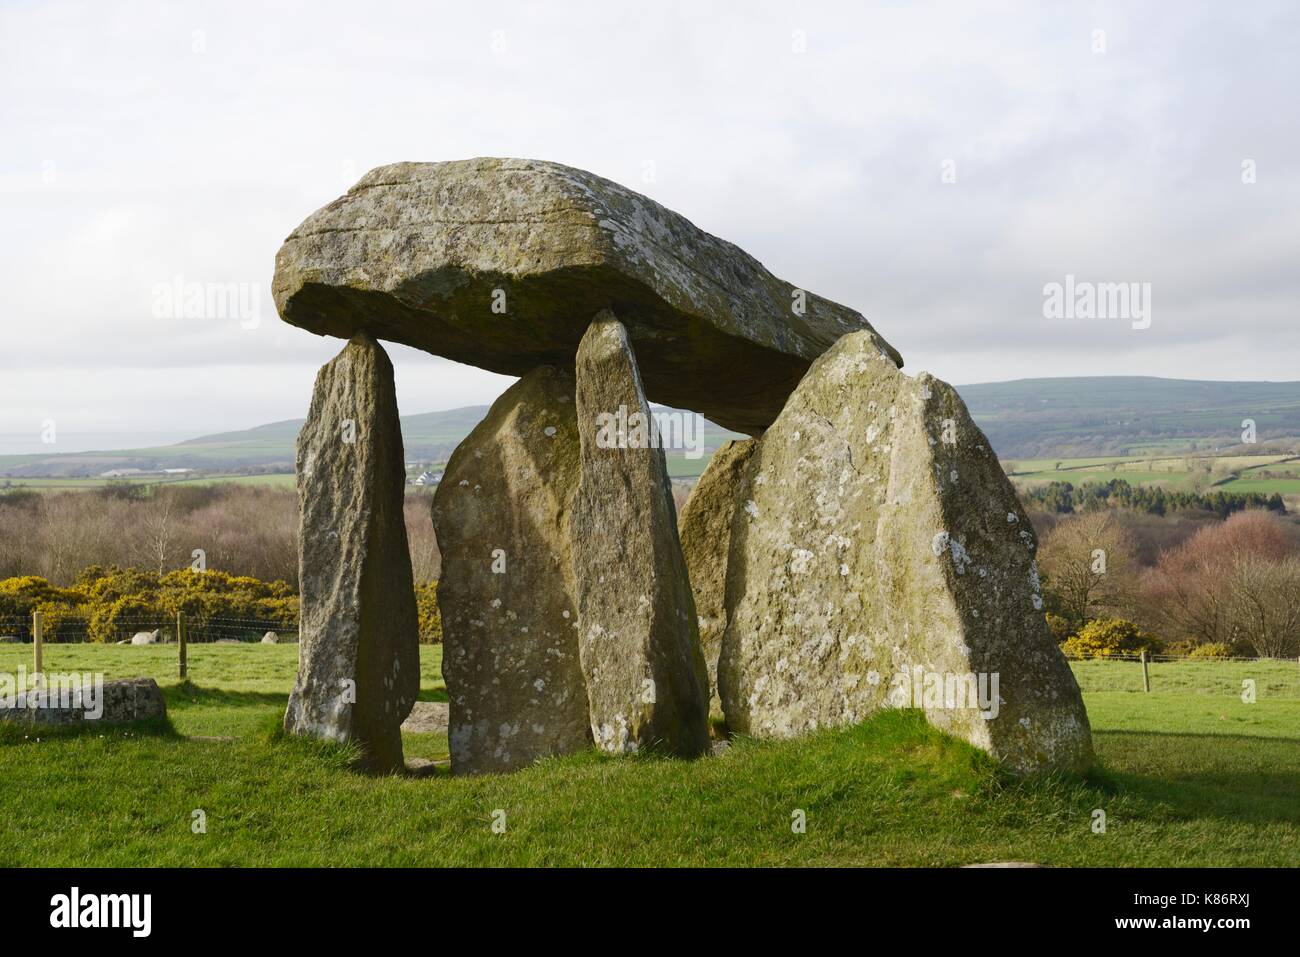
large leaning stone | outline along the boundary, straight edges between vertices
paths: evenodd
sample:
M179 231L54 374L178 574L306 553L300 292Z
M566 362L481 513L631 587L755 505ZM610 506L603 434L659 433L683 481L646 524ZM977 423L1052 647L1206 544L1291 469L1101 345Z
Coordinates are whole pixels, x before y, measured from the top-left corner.
M360 332L317 376L310 412L297 441L297 470L300 506L300 664L283 725L288 733L361 744L367 766L380 772L402 768L400 728L419 690L418 620L403 509L405 469L391 361L372 337Z
M609 306L624 322L637 352L648 396L654 401L695 410L729 428L751 433L769 424L810 363L845 332L871 328L863 315L781 281L738 247L704 232L675 212L609 180L560 164L531 160L481 158L442 163L400 163L371 170L344 196L311 215L290 235L277 254L272 293L282 319L318 334L348 337L359 330L500 373L523 375L539 364L569 365L591 315Z
M443 671L450 701L449 738L453 773L509 772L547 756L585 750L590 744L587 695L578 653L578 617L571 563L568 516L579 473L579 444L572 372L540 366L506 391L451 457L433 500L433 521L443 562L437 596L443 624Z
M675 512L662 449L649 440L649 410L625 328L607 310L596 317L578 349L576 364L577 416L581 447L581 476L570 519L580 627L580 659L587 682L591 727L597 747L616 754L652 748L689 757L708 751L708 678L700 647L695 609L677 531Z
M731 729L760 736L782 737L856 721L887 705L923 708L929 722L990 752L1015 770L1082 769L1091 762L1090 731L1080 692L1044 621L1031 527L992 450L951 386L923 374L914 379L900 372L864 334L851 334L819 358L749 459L749 497L738 503L733 526L728 619L719 666L721 700ZM982 680L986 707L977 699Z
M733 521L738 503L749 497L746 486L749 460L757 443L751 439L727 441L716 451L692 491L679 517L679 533L694 598L702 650L709 676L711 714L722 718L723 713L717 689L717 667L726 621L725 591Z

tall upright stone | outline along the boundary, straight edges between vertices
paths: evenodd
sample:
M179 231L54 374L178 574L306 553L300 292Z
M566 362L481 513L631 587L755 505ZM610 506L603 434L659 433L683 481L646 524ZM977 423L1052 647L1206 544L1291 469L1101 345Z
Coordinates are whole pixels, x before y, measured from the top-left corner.
M547 756L580 751L590 746L587 694L578 653L578 620L568 518L579 475L579 442L572 372L541 366L524 376L495 402L487 416L453 452L434 498L432 515L443 564L437 594L443 622L443 672L450 700L449 736L453 774L511 771Z
M717 668L727 617L725 598L733 524L738 514L737 502L747 499L748 463L757 443L754 439L728 441L716 450L692 491L679 517L679 533L696 609L701 645L709 677L711 715L721 718L723 713L717 689Z
M1032 529L994 453L951 386L923 374L913 379L899 371L869 332L846 335L816 362L754 449L731 543L727 619L718 672L723 708L733 731L779 738L861 719L883 706L923 707L929 722L988 751L1016 771L1084 769L1092 760L1090 729L1078 687L1044 622Z
M650 412L625 327L606 309L595 317L579 346L576 359L577 417L581 448L581 476L570 520L578 598L581 664L587 680L591 726L596 745L608 753L630 752L649 747L685 756L699 755L708 749L708 680L699 640L694 604L679 540L664 454L652 438Z
M403 450L391 362L377 341L361 332L317 376L310 412L297 441L297 470L300 506L300 665L283 724L288 733L361 744L366 766L379 772L403 767L400 727L419 691L418 619L403 510L405 478Z

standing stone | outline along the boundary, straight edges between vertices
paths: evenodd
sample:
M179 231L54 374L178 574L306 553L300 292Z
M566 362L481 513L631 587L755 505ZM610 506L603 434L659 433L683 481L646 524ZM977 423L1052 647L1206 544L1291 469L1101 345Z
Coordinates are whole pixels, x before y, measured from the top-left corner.
M734 578L719 668L722 704L733 731L778 738L857 721L883 706L923 707L929 722L988 751L1016 771L1080 770L1092 763L1090 729L1077 684L1047 629L1043 614L1032 529L993 451L951 386L923 374L913 379L899 371L867 332L846 335L814 364L749 459L749 491L733 532L729 572Z
M454 451L433 500L433 522L443 563L437 594L443 622L443 673L450 699L449 738L453 773L509 772L547 756L585 750L590 744L587 695L578 653L578 620L567 517L579 477L579 444L572 372L541 366L526 375L495 402L487 416Z
M606 309L596 316L577 349L577 423L581 442L581 477L570 519L578 597L581 664L587 680L591 728L598 748L615 754L650 747L689 757L708 751L708 678L699 642L695 609L676 527L675 514L663 451L651 438L651 420L638 369L624 326Z
M748 497L745 487L748 463L756 445L756 439L727 441L715 452L694 488L679 517L679 532L696 608L701 645L709 677L711 715L721 717L723 713L717 689L717 666L726 624L725 592L733 522L738 513L737 503Z
M297 470L300 505L300 666L283 725L288 733L361 744L367 767L383 772L403 768L400 724L409 712L419 690L418 621L403 509L405 476L403 451L391 361L373 338L361 332L317 376L310 412L297 441Z

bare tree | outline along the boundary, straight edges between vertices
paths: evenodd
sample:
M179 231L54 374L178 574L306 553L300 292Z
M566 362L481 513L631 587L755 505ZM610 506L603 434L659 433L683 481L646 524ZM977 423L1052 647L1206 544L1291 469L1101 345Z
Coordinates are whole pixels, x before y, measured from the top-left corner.
M1261 657L1294 657L1300 654L1300 559L1291 558L1281 562L1273 562L1256 557L1247 557L1237 563L1226 585L1231 626L1234 643L1247 646Z
M1232 643L1238 636L1237 616L1243 609L1233 598L1238 569L1251 563L1274 564L1285 562L1295 551L1295 540L1282 521L1262 510L1238 513L1223 522L1204 527L1186 541L1163 554L1144 582L1145 603L1151 624L1169 638L1188 638L1200 643ZM1260 572L1252 572L1252 582L1260 579Z
M171 550L171 538L169 533L173 530L171 521L172 503L171 496L161 495L155 497L148 508L140 509L143 513L141 526L144 534L144 560L160 575L167 570L169 554Z
M1054 601L1063 616L1075 623L1082 623L1103 615L1128 616L1138 593L1138 567L1135 542L1111 511L1105 510L1077 516L1059 523L1046 535L1038 554L1038 563L1050 601Z

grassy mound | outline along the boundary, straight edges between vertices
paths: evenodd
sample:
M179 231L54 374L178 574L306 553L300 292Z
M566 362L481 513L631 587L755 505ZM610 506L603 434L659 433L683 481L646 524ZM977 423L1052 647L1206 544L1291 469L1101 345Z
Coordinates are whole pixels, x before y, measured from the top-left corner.
M370 778L350 770L350 750L284 738L275 733L296 664L296 647L251 645L191 648L192 684L179 685L166 648L72 646L48 648L48 669L107 671L109 677L151 673L163 683L176 736L118 730L67 737L24 737L0 746L0 811L9 826L0 832L0 861L37 865L948 865L1012 859L1056 865L1295 865L1300 849L1300 698L1264 695L1251 706L1230 695L1090 690L1087 699L1103 769L1088 779L1008 780L978 751L934 731L914 712L886 712L861 725L782 742L735 741L721 756L690 762L651 757L613 760L593 753L549 760L514 775L467 779L447 776ZM407 756L445 758L447 738L439 734L406 737ZM437 673L437 648L424 648L424 698L446 697ZM0 670L13 670L22 658L23 648L0 648ZM1127 663L1109 663L1118 689L1129 687ZM1091 829L1096 809L1106 811L1106 833ZM1104 672L1092 666L1087 687L1104 685ZM192 829L196 809L206 815L206 834ZM807 829L795 832L800 811Z

